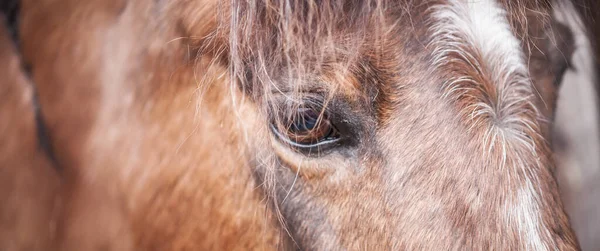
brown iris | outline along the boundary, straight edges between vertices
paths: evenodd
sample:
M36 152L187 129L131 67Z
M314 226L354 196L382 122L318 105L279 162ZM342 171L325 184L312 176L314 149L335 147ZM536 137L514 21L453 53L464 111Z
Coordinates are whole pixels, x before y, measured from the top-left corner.
M277 134L290 144L297 147L306 148L318 147L326 144L335 142L339 137L336 129L328 118L326 113L322 113L316 109L309 107L301 107L296 110L295 116L285 122L286 133L282 135L278 133Z

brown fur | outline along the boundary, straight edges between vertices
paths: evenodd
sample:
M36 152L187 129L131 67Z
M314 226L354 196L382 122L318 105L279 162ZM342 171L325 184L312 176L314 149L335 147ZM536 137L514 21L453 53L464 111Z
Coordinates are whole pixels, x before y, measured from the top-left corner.
M220 65L209 69L210 58L196 58L186 39L175 39L189 35L171 24L180 22L177 16L167 14L186 6L150 5L146 2L91 1L84 3L77 1L24 1L22 27L24 57L31 63L34 81L39 92L45 120L53 139L57 160L64 172L64 184L68 192L60 231L60 250L137 250L141 249L160 250L208 250L221 249L228 250L265 249L277 247L279 237L267 212L243 151L239 151L239 134L233 125L235 118L220 118L220 114L232 113L231 103L225 97L230 88L225 84L227 78L215 79L226 71ZM213 75L206 85L199 89L196 76ZM158 13L165 15L151 23L144 23ZM195 102L200 95L203 101L198 107ZM35 40L45 40L42 45ZM223 153L216 156L213 151Z
M52 248L55 238L57 217L60 212L59 178L52 166L51 162L40 148L37 142L32 102L33 96L32 87L22 70L16 49L12 43L4 26L0 26L0 76L0 113L2 117L0 121L0 137L3 141L0 145L0 219L0 250L48 250ZM0 15L0 20L4 19L4 15Z
M22 59L32 67L32 81L39 94L42 113L61 174L61 207L56 230L40 241L53 240L58 250L259 250L300 248L308 250L405 249L445 250L450 249L528 249L512 219L507 219L504 210L518 203L516 191L532 177L542 217L539 224L551 232L541 240L547 245L562 250L579 249L558 195L546 124L555 106L553 81L561 74L558 70L542 71L565 62L546 58L564 47L548 45L551 31L560 32L548 22L550 4L506 3L514 33L520 35L526 56L535 60L528 72L541 94L528 96L518 106L519 118L532 123L521 131L535 144L535 152L509 138L506 142L508 157L504 158L501 148L483 143L487 129L497 126L491 117L474 124L466 111L474 101L497 103L499 83L492 79L485 65L480 72L464 62L451 63L439 68L432 67L431 8L446 1L233 1L222 4L216 1L24 0L21 18ZM280 123L278 115L293 116L296 106L309 96L321 99L324 109L348 120L354 140L344 148L316 157L303 156L271 134L268 122ZM470 95L446 96L441 83L464 73L479 82ZM473 61L484 62L482 56L475 51ZM1 104L0 109L17 110L14 106ZM58 181L49 178L48 185L54 188ZM40 224L51 222L45 215ZM18 158L3 163L20 163ZM522 161L526 169L515 168ZM12 128L31 128L29 124Z

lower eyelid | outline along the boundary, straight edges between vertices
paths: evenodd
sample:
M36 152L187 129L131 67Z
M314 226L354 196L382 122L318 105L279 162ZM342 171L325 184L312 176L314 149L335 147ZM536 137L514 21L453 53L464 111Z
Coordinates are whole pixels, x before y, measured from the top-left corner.
M295 142L291 140L286 136L280 133L275 127L276 126L270 125L271 129L276 136L282 141L283 141L291 146L302 149L311 149L317 147L333 144L339 142L342 138L338 138L321 141L317 143L308 145L300 144Z

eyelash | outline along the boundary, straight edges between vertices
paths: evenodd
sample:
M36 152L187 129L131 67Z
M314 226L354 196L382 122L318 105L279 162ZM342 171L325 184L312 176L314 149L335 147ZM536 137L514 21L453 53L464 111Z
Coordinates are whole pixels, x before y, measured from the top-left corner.
M273 132L280 140L302 152L313 153L320 153L325 150L338 145L341 140L341 136L340 132L334 123L330 119L329 112L323 110L318 102L310 101L305 105L296 108L293 112L294 116L284 118L280 118L280 124L271 123L271 128Z

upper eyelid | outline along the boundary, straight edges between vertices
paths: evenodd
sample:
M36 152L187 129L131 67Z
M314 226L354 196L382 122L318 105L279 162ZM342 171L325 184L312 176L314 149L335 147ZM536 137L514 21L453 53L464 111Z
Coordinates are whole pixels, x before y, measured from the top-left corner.
M298 96L299 97L290 98L288 95L276 94L274 99L270 102L275 102L275 105L270 107L277 107L277 110L273 111L271 115L275 115L282 112L282 107L288 108L289 107L303 107L312 108L316 110L323 111L324 105L324 95L321 93L307 93L306 95Z

